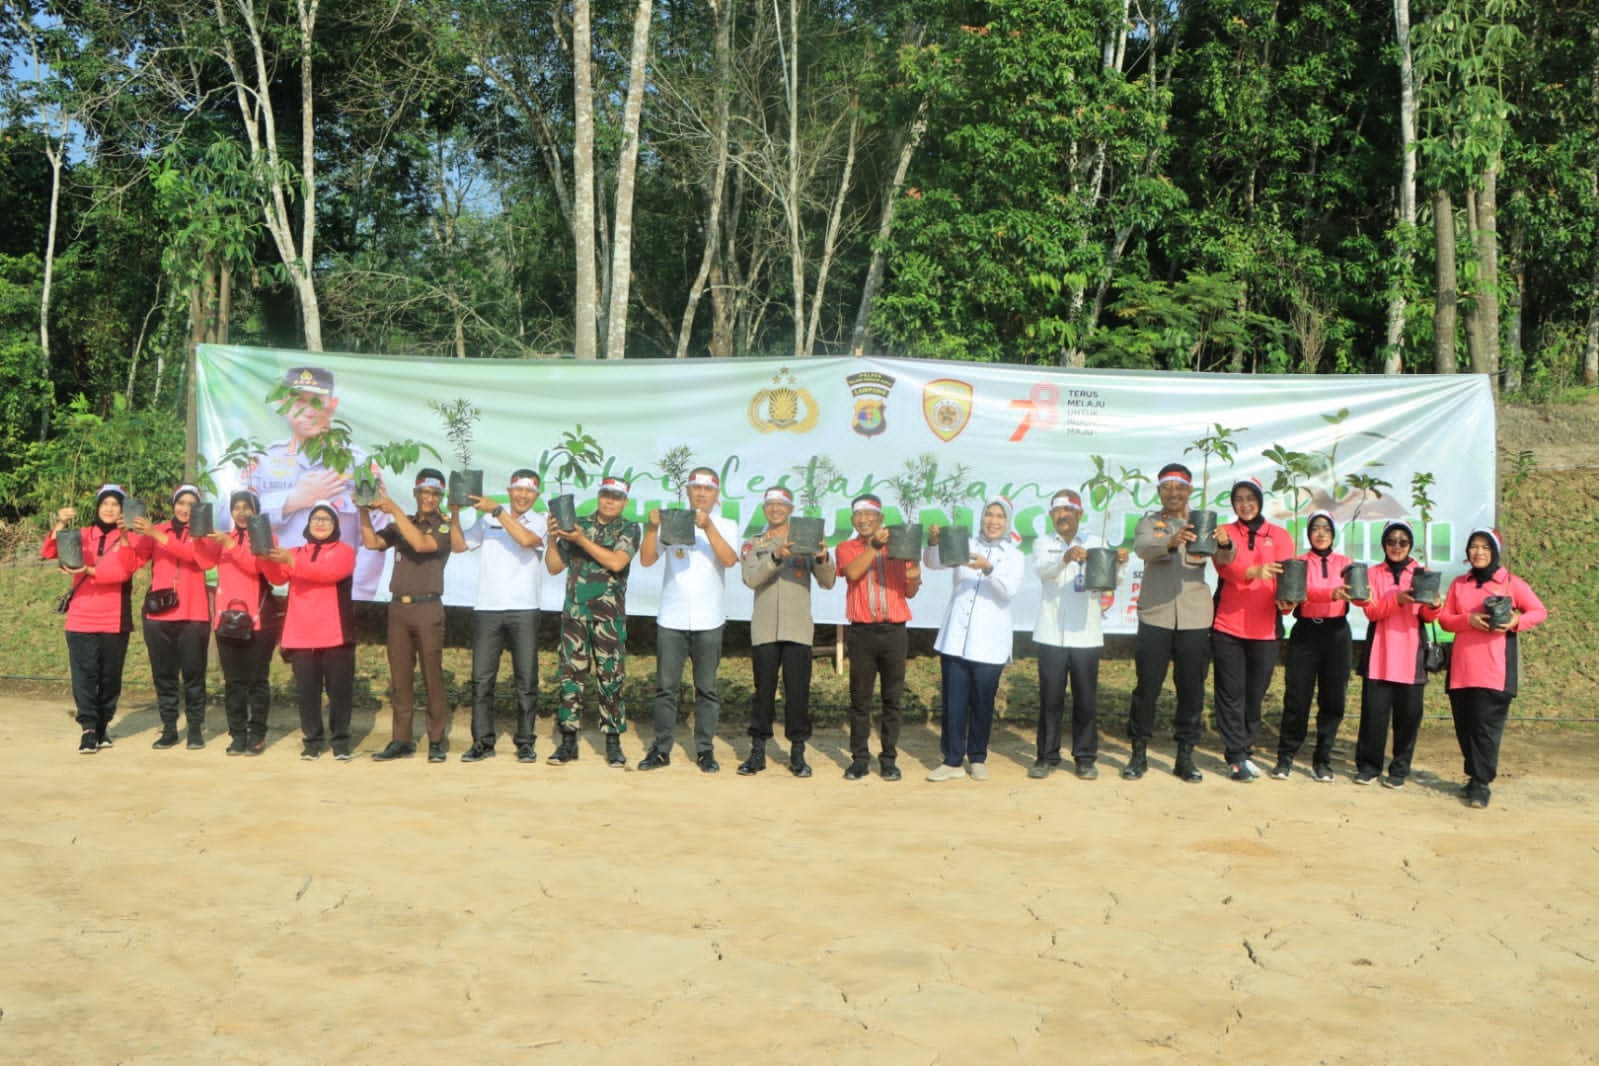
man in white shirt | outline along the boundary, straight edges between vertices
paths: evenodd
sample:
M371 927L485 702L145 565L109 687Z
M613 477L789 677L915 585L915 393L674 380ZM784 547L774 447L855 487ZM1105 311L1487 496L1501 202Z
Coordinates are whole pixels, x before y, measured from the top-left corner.
M735 523L717 513L719 502L719 477L710 467L698 467L690 473L686 488L696 525L693 545L661 545L661 511L652 508L637 556L642 567L653 566L659 558L665 560L657 622L657 689L654 707L655 740L637 769L647 771L667 766L671 757L684 661L691 660L695 694L694 734L697 764L703 773L717 773L720 768L713 751L720 706L717 675L721 656L725 613L725 571L739 558L731 543L738 536Z
M1043 584L1039 612L1033 635L1037 650L1040 702L1035 763L1029 771L1029 778L1046 778L1060 765L1065 696L1068 683L1072 694L1072 753L1077 777L1088 781L1098 777L1097 685L1102 646L1101 618L1105 593L1085 588L1084 567L1088 548L1100 547L1099 538L1079 531L1084 506L1077 492L1063 488L1052 497L1049 510L1054 533L1035 543L1034 568ZM1126 548L1117 549L1118 564L1125 564L1129 554Z
M543 544L532 509L542 486L535 471L523 467L512 474L508 485L509 509L485 497L470 498L480 518L464 532L459 519L452 527L452 552L479 551L478 587L473 620L472 655L472 747L462 755L463 762L476 762L495 756L494 696L502 651L509 645L518 702L518 720L514 738L518 762L536 762L534 725L538 682L537 639Z

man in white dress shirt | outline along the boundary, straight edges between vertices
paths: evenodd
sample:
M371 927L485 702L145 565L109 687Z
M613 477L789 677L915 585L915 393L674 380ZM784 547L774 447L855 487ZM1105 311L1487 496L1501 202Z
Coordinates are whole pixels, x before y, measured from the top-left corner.
M1107 593L1086 589L1084 567L1088 549L1102 546L1098 538L1079 530L1084 505L1077 491L1062 488L1050 499L1050 515L1054 533L1035 543L1034 568L1043 585L1034 636L1037 652L1040 698L1036 758L1028 776L1037 779L1046 778L1060 765L1065 696L1069 684L1072 696L1072 752L1077 777L1086 780L1097 778L1098 729L1097 718L1097 686L1102 646L1101 617ZM1125 564L1129 556L1127 548L1117 549L1117 564Z
M665 560L657 622L657 687L654 709L655 740L637 769L647 771L670 765L684 661L691 660L695 695L694 727L696 762L703 773L717 773L720 767L712 751L721 707L717 678L725 619L725 573L739 558L731 543L738 536L735 523L717 513L719 502L719 477L711 468L701 466L690 473L686 487L696 526L693 545L661 545L661 510L651 509L638 554L641 566L653 566L659 558Z
M509 645L518 703L518 719L514 739L518 762L536 762L534 725L538 682L537 639L543 546L533 509L541 488L540 477L527 467L513 472L508 485L509 508L483 496L470 498L480 518L464 532L460 520L452 525L452 552L479 551L478 586L473 619L472 658L472 747L461 756L464 762L478 762L495 755L494 695L502 651Z

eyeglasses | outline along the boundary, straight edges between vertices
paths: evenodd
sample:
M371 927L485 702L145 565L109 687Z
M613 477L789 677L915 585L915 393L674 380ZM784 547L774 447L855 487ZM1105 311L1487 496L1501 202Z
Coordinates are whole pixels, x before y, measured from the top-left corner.
M1385 538L1382 543L1385 547L1389 546L1400 547L1410 547L1412 543L1410 540L1401 538Z

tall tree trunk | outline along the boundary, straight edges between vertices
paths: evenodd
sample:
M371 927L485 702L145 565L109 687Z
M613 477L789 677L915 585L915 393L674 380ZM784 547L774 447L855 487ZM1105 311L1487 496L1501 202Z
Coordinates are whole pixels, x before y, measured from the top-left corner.
M1474 373L1482 357L1481 353L1485 345L1481 312L1480 291L1471 288L1462 310L1463 325L1468 357L1468 364ZM1473 187L1467 187L1463 214L1467 228L1467 246L1468 256L1472 264L1476 265L1477 250L1479 246L1478 233L1477 190ZM1479 289L1482 281L1479 273L1476 279Z
M290 195L281 158L272 91L279 78L265 51L269 32L258 20L255 0L215 0L214 11L224 41L222 57L230 71L231 83L248 142L252 162L264 175L265 188L259 195L265 224L295 292L308 351L323 351L319 302L314 275L316 200L314 85L314 40L319 0L296 0L298 65L300 77L301 160L298 186L301 206L298 236L290 208ZM229 9L234 12L250 46L249 68L232 45Z
M594 119L592 81L592 35L589 0L573 0L574 136L574 196L573 231L576 266L574 352L577 359L591 360L597 358L597 277L595 249Z
M721 226L729 165L728 150L730 99L732 0L724 0L713 7L717 19L714 46L716 77L715 113L712 133L712 181L707 203L704 247L699 268L688 293L678 334L675 357L681 359L686 357L695 319L721 242ZM718 354L713 328L712 355Z
M1417 220L1416 175L1417 129L1415 73L1410 40L1409 0L1394 0L1395 38L1399 53L1401 91L1400 95L1401 175L1399 191L1398 247L1388 308L1383 361L1384 374L1402 373L1404 366L1403 340L1406 305L1406 291L1413 267L1413 243Z
M925 95L920 102L908 131L901 143L894 173L889 185L885 191L876 239L873 243L869 265L851 336L850 353L856 356L864 355L871 338L870 317L875 299L882 287L886 272L885 248L892 229L896 204L914 155L926 131L929 100Z
M805 275L800 194L798 133L799 124L798 113L798 0L789 0L789 36L785 66L788 121L787 183L785 202L790 251L790 265L792 296L792 318L794 355L803 356Z
M857 98L852 101L845 161L828 219L818 266L816 282L811 297L811 306L802 355L809 356L814 354L828 275L841 228L856 159L861 124L859 102Z
M1454 207L1448 190L1440 186L1434 194L1436 265L1436 297L1434 317L1434 372L1442 375L1456 372L1456 340L1458 300Z
M1498 237L1497 230L1497 160L1481 174L1481 187L1476 196L1475 252L1478 260L1478 351L1474 353L1473 372L1489 374L1496 390L1499 386L1498 374L1500 338Z
M47 224L39 316L39 339L43 372L47 385L51 383L51 354L50 311L52 295L55 252L59 226L60 192L64 159L65 137L59 149L47 140L46 153L51 172L50 204ZM40 412L38 439L42 441L48 437L53 396Z
M1504 370L1503 390L1514 392L1520 389L1525 357L1523 347L1523 292L1525 281L1525 252L1526 230L1523 212L1514 211L1515 219L1507 248L1505 271L1509 279L1506 295L1507 304L1504 331L1504 349L1502 362ZM1514 196L1519 200L1522 195L1519 191Z
M651 0L639 0L635 9L631 47L629 82L624 110L623 135L617 178L610 300L607 324L606 358L616 359L625 358L630 293L633 210L639 143L639 130L645 87L645 77L650 51Z

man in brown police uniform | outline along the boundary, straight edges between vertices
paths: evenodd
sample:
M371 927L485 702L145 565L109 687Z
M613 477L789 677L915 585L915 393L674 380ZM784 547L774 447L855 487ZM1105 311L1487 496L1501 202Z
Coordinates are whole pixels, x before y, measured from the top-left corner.
M448 713L442 666L445 618L442 600L444 569L451 551L451 524L440 508L445 489L444 475L436 469L424 468L418 472L414 488L418 512L408 516L388 495L381 496L375 507L390 516L391 524L375 531L368 508L360 509L361 542L372 551L395 550L390 583L391 600L388 611L387 649L392 689L392 740L372 758L378 762L413 756L416 748L413 738L414 672L420 662L427 697L426 720L430 762L445 762Z

